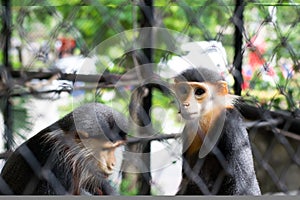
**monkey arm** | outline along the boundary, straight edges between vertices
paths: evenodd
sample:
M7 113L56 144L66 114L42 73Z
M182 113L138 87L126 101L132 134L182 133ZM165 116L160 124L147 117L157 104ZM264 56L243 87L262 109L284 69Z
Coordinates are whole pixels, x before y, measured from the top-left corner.
M222 137L219 142L218 147L226 159L228 163L227 168L230 169L228 179L227 181L233 186L233 191L230 191L234 194L255 195L259 195L261 194L259 186L254 169L253 158L248 133L243 125L243 122L240 113L235 109L231 109L226 112L227 116L228 116L225 122L224 132Z

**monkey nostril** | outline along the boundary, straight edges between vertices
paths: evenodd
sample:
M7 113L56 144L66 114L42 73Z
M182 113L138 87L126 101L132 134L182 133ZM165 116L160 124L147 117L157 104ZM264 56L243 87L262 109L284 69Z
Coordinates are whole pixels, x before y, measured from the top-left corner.
M114 169L115 165L115 163L110 163L112 164L108 165L108 167L110 170Z

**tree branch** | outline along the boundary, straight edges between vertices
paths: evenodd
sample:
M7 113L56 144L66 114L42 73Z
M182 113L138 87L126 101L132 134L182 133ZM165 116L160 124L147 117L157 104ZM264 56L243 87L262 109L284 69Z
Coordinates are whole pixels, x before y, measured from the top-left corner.
M295 113L290 112L286 111L270 111L258 106L256 107L248 104L244 102L239 102L237 106L237 108L243 116L245 118L252 121L261 121L270 122L274 123L274 119L276 122L276 124L271 124L284 131L290 132L296 134L296 135L300 135L300 120L299 116ZM265 124L268 125L272 125L270 124Z

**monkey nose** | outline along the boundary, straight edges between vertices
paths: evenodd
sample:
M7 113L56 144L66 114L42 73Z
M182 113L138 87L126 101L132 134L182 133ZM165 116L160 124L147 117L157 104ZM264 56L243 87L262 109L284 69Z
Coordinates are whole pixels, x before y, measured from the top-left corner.
M188 102L184 102L183 105L183 107L189 107L190 105L190 103Z

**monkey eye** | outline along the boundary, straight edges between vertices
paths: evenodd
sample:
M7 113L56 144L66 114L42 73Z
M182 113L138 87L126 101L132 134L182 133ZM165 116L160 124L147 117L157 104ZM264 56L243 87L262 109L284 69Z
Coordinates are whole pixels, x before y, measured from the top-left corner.
M105 147L107 148L101 148L101 151L107 151L111 148Z
M108 152L112 150L114 150L114 148L112 147L102 147L104 148L100 148L100 151L104 152Z
M199 96L203 95L206 91L202 88L196 88L194 91L195 96Z

